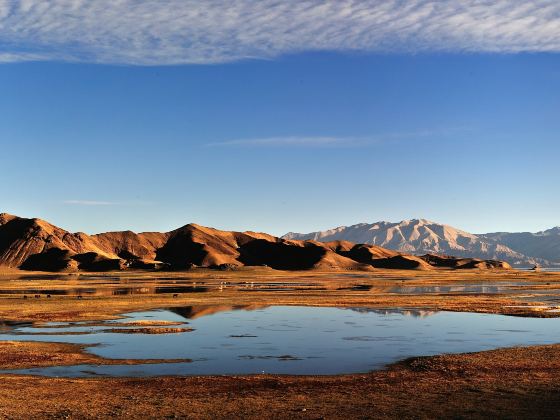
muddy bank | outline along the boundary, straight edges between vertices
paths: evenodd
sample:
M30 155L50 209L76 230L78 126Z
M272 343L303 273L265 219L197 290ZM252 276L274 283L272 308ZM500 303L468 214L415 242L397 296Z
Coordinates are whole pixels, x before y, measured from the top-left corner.
M86 352L85 347L77 344L59 343L35 342L0 341L0 369L25 369L38 367L57 366L65 366L86 364L107 365L130 365L160 363L189 362L191 360L181 359L177 359L173 360L169 359L161 360L154 359L140 360L120 360L102 358Z

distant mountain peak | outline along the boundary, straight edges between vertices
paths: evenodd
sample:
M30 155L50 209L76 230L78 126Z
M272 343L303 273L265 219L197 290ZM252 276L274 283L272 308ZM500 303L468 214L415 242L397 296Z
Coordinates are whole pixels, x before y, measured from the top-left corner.
M420 219L413 218L415 219L406 219L401 221L400 224L419 224L424 225L433 224L437 224L427 219L418 218Z
M348 227L342 226L332 229L304 234L291 232L283 237L303 240L310 239L325 242L339 240L375 245L398 251L411 253L419 255L428 253L443 254L459 256L473 256L484 259L501 259L517 265L530 265L534 264L549 265L560 263L560 226L534 234L523 234L537 241L541 238L554 238L556 245L551 242L546 249L529 249L523 246L523 241L509 240L516 234L502 233L476 235L448 225L421 218L394 222L381 221L373 223L360 223Z
M541 231L536 234L551 234L560 235L560 226L555 226L555 227L542 231Z

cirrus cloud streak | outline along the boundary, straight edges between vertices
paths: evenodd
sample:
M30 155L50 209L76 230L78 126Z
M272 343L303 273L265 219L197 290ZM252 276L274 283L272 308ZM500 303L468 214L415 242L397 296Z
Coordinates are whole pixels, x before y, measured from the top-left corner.
M454 135L463 133L471 132L472 128L459 126L457 127L437 127L429 129L420 129L415 131L403 132L394 132L380 133L368 136L346 136L342 137L332 136L280 136L237 139L206 143L206 147L234 146L251 147L311 147L315 148L328 147L361 147L402 140L407 139L409 140L430 138L434 139L449 138Z
M285 137L266 137L260 138L238 139L212 143L208 143L207 146L229 146L280 147L289 146L312 147L353 146L363 144L369 142L367 138L316 136L289 136Z
M62 203L67 204L73 205L90 206L110 206L117 205L120 203L106 201L90 200L66 200Z

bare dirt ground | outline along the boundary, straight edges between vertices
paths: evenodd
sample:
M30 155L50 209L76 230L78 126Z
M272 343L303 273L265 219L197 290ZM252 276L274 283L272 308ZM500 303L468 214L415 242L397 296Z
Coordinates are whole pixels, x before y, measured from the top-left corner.
M4 375L0 377L0 418L176 418L442 418L556 418L560 403L560 345L499 350L463 355L448 355L408 360L384 370L366 374L337 376L275 376L271 375L133 379L112 378L86 379L62 379ZM144 309L199 305L246 306L288 305L348 306L499 313L523 316L559 316L558 312L547 312L560 304L560 274L507 271L443 271L419 272L388 270L370 273L350 272L280 272L259 269L227 272L199 270L182 273L101 273L97 275L48 275L40 273L5 273L0 276L0 321L96 321L118 317L119 313ZM0 342L0 368L16 368L83 363L113 363L83 352L79 346L61 344ZM159 293L152 288L155 276L159 286L187 285L206 288L201 293ZM502 285L502 289L461 290L464 285ZM132 286L140 292L131 294L113 294L112 289ZM409 288L405 294L394 293L402 286Z

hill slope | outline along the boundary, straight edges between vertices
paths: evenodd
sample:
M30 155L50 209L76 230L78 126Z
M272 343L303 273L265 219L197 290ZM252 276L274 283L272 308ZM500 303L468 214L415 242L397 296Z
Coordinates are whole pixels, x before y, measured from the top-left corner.
M151 232L138 234L130 231L104 233L90 236L83 233L71 233L39 219L27 219L3 213L0 217L0 266L42 271L75 270L90 270L95 271L134 268L162 268L183 269L195 266L218 268L233 268L248 265L267 266L277 269L295 270L304 269L340 269L365 270L372 269L371 265L361 263L340 255L324 244L311 241L288 241L262 233L222 231L193 224L189 224L168 233Z
M0 215L0 265L28 269L45 269L52 270L77 268L79 264L78 260L69 257L79 255L94 257L94 253L98 258L109 260L117 257L101 248L97 242L84 233L70 233L66 231L39 219L26 219L4 213Z

